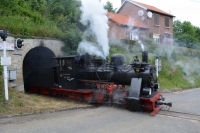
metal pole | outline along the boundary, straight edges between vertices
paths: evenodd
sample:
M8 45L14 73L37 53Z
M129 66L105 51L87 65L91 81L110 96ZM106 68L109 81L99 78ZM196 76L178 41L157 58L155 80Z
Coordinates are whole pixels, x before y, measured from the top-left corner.
M1 64L5 66L3 66L4 70L4 86L5 96L5 100L8 101L9 100L8 93L8 79L7 68L7 64L6 63L4 64L5 63ZM6 45L7 31L5 30L0 30L0 35L3 41L3 57L4 59L3 60L7 59L6 58Z
M159 60L159 55L156 55L155 65L156 69L156 75L158 78L158 74L159 64L158 58Z
M156 73L158 78L158 57L156 60L156 66L157 72Z
M7 65L5 65L3 66L4 70L4 84L5 96L5 100L8 101L9 100L8 91L8 78L7 69ZM6 41L4 38L3 43L3 57L6 57Z

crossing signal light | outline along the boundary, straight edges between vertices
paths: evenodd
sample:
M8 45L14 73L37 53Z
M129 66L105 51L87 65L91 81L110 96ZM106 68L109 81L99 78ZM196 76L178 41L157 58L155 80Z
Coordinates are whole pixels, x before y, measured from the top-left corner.
M24 47L23 42L25 40L23 40L19 38L16 40L16 47L17 49L21 49L22 47L23 45Z

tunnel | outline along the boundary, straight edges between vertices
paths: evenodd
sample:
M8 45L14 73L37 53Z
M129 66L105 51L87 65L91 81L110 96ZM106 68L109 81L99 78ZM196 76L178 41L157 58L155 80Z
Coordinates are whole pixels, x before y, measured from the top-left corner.
M30 90L30 85L36 85L38 84L47 82L48 85L48 78L51 78L52 76L52 72L51 74L52 67L56 66L56 61L51 58L56 56L55 55L54 52L50 49L46 47L42 46L38 46L34 48L33 48L30 50L28 52L25 56L23 62L23 72L24 90L25 92L29 92ZM41 77L35 77L39 74L36 74L38 69L36 68L40 68L40 71L43 70L45 71L48 70L46 74L44 75L39 76ZM51 72L48 72L49 71Z

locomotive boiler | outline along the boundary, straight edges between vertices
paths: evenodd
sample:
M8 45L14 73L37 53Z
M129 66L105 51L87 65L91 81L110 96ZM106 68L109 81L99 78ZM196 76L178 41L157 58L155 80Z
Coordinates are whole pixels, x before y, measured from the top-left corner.
M129 65L125 65L125 59L124 55L120 54L116 54L112 55L109 62L106 60L92 56L88 54L82 55L72 55L61 57L52 57L52 60L56 61L55 65L49 68L43 67L39 67L32 68L29 74L29 79L27 87L25 89L26 92L30 92L39 93L56 96L61 95L66 96L70 98L85 101L92 103L103 103L107 102L111 104L119 104L131 110L136 111L149 110L153 116L159 111L163 104L170 106L173 104L169 103L163 103L164 99L162 96L162 92L158 90L159 86L156 75L156 68L148 63L148 52L143 50L142 55L142 59L141 63L138 59L133 60L135 61Z

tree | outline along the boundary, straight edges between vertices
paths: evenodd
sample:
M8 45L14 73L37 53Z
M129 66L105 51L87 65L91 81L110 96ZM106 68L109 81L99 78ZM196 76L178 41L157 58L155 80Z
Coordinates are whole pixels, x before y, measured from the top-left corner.
M195 36L195 28L190 22L186 21L185 20L182 24L182 33L190 34L191 36Z
M183 30L182 32L182 24L180 20L177 20L173 22L173 27L174 37L178 37L177 36L182 34Z
M195 27L196 31L196 37L200 43L200 28L199 27Z
M177 42L179 46L181 46L189 48L195 48L195 44L197 43L197 39L193 36L189 35L191 34L184 33L180 35L177 37Z
M116 7L114 10L112 3L108 1L107 1L105 6L104 4L104 10L105 8L108 12L112 12L115 13L116 11Z
M79 0L73 0L75 1L69 0L52 0L52 6L50 10L52 20L56 21L58 27L62 30L64 34L62 38L62 39L65 43L64 47L62 49L66 54L70 54L72 50L73 51L76 51L78 47L79 42L81 41L82 31L84 30L83 26L80 22L81 10L80 12L81 1Z
M185 20L182 24L181 21L177 20L173 23L174 28L173 30L175 39L175 43L176 45L190 48L195 48L198 43L199 40L197 36L197 32L198 34L199 32L196 27L193 26L190 22L186 21Z

